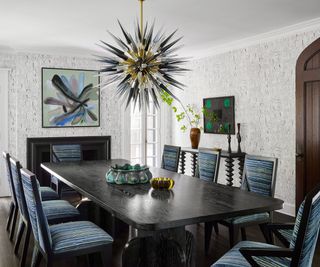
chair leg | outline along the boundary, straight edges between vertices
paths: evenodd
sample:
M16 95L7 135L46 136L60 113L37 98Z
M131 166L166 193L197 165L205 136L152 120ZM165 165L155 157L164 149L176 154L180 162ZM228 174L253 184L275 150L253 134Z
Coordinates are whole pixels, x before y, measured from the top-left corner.
M15 208L12 221L10 233L9 237L10 241L12 241L14 236L15 229L18 215L18 208L16 205Z
M247 240L246 229L243 227L241 227L241 236L243 241Z
M271 231L268 230L266 226L268 225L265 222L264 224L260 224L259 226L262 233L267 243L272 244L274 243L274 239L272 234Z
M23 220L21 220L19 225L17 234L16 241L14 247L14 254L18 255L16 254L18 253L21 241L24 231L25 227L25 224Z
M26 228L26 233L25 240L22 253L20 264L20 267L26 266L26 261L28 252L29 242L31 234L31 225L28 225L27 223Z
M214 222L216 223L213 223L213 226L216 234L219 234L219 228L218 223Z
M38 248L35 245L34 248L32 258L31 267L39 267L43 256L42 255ZM49 260L48 261L49 263Z
M209 250L210 246L210 242L212 233L213 223L209 222L206 222L205 225L205 255L208 255Z
M102 250L100 253L102 265L102 267L105 267L112 266L112 245L110 245L106 250Z
M14 212L15 206L14 208L14 204L11 200L10 206L8 220L7 218L6 230L9 231L11 224Z
M239 231L239 227L235 225L230 225L229 228L229 236L230 248L232 248L235 244L238 239Z

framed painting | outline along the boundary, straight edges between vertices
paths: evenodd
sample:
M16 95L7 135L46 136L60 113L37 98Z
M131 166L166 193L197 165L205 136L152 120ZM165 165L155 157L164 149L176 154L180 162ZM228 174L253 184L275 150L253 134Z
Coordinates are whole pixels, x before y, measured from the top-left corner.
M230 134L235 134L235 113L234 108L235 104L235 100L234 96L224 96L226 97L221 97L209 98L203 99L203 106L209 113L213 112L217 115L217 119L214 123L204 115L204 133L221 134L228 134L229 130L229 124L230 126Z
M49 128L72 127L100 127L100 83L99 72L95 70L67 69L54 68L42 68L42 128Z

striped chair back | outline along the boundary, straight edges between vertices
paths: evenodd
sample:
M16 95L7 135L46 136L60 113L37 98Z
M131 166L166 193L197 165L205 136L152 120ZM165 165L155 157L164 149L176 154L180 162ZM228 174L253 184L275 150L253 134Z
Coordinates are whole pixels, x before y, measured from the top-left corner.
M243 175L241 188L253 192L266 196L274 196L276 175L277 171L277 167L278 159L276 158L247 155L246 154L244 165L244 171Z
M73 161L78 161L82 159L81 152L81 145L77 144L54 144L56 145L52 145L52 162L56 162Z
M310 192L300 206L297 215L294 229L293 234L290 245L290 248L294 249L294 255L297 257L293 257L292 266L307 267L312 266L312 262L318 238L320 225L320 184L315 189Z
M14 188L17 201L17 204L20 211L21 215L25 221L28 221L28 212L24 193L21 180L21 173L20 171L22 167L20 164L20 162L16 159L14 157L10 156L10 166L12 175L13 187Z
M161 168L174 172L178 172L179 163L181 147L168 145L164 145Z
M211 182L217 182L219 169L220 161L220 152L218 151L199 149L198 158L197 170L196 172L198 177L203 180Z
M3 157L5 161L5 165L7 176L10 192L12 197L12 201L16 204L17 204L16 194L13 185L12 174L10 162L10 157L9 153L5 152L3 152Z
M39 184L37 180L35 175L26 169L21 169L22 185L25 193L25 197L28 211L33 233L35 240L39 245L42 250L47 253L51 250L52 243L48 222L43 211L40 195L39 188Z

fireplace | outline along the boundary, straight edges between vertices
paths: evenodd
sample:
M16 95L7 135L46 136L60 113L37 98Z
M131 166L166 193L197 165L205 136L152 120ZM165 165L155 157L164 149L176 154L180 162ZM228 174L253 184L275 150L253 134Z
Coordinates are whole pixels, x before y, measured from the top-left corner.
M106 160L111 158L111 136L83 136L81 137L51 137L31 138L27 138L27 168L37 175L37 177L41 185L48 186L50 183L50 175L41 168L40 165L43 162L50 162L52 158L51 155L51 149L52 145L57 144L81 144L82 160Z

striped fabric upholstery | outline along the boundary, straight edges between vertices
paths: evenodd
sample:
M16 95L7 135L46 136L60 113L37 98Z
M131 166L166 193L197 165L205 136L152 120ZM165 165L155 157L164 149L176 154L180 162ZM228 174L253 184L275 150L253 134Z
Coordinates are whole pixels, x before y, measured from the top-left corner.
M293 229L281 229L277 230L290 244L293 234Z
M242 255L238 249L245 247L256 248L279 248L273 245L262 243L250 241L241 241L216 262L210 267L252 267L249 263ZM260 266L267 267L286 267L290 266L291 260L287 258L265 257L254 257L254 259Z
M59 196L52 188L48 187L40 187L40 190L41 198L43 201L54 200L58 200L59 198Z
M9 162L7 158L7 154L4 152L3 151L3 156L5 161L5 165L7 177L8 182L11 195L12 196L15 198L14 188L13 187L13 183L12 179L10 166Z
M257 193L266 196L271 196L272 192L272 185L273 173L274 163L270 161L246 158L245 163L245 168L246 174L245 185L249 190L249 191Z
M11 162L10 163L12 176L13 184L13 188L14 188L17 201L17 204L22 216L26 218L27 218L28 214L27 210L26 209L26 205L24 197L23 192L22 186L20 180L20 173L17 166Z
M63 221L80 216L80 214L78 210L68 202L64 200L53 200L51 201L46 201L42 203L44 213L49 222L55 220L59 220Z
M97 246L106 245L113 243L113 238L100 228L91 222L87 221L80 221L78 222L72 222L50 226L50 232L52 239L53 245L52 249L54 254L56 254L75 251L78 250L90 248Z
M199 178L206 181L212 182L216 180L216 177L215 177L218 159L218 155L217 154L207 153L205 151L201 151L200 149L198 156L198 170Z
M314 252L316 246L319 233L320 223L320 191L315 197L314 197L309 217L307 223L306 232L304 238L301 254L299 261L299 266L304 267L311 266ZM296 242L304 208L304 201L300 206L298 212L290 246L292 248L294 248Z
M264 219L269 219L270 217L269 213L265 212L266 213L261 213L249 215L236 217L226 219L225 221L226 221L233 224L239 224L252 222L257 221L266 220Z
M52 154L53 152L52 158L53 162L75 161L77 161L81 160L81 146L78 144L69 144L65 145L53 145L52 148Z
M39 244L43 251L46 251L44 243L44 234L48 238L50 245L52 242L49 230L49 226L42 207L40 199L39 191L39 187L35 185L35 190L33 190L32 182L30 178L22 173L21 178L22 176L22 182L26 200L27 206L29 212L29 216L34 236L34 237ZM42 226L45 230L43 233L40 228L40 216L44 223ZM36 201L36 196L38 196L39 202Z
M180 147L168 146L165 145L164 148L163 155L162 168L167 170L170 171L177 172L178 170L179 161L180 153Z

